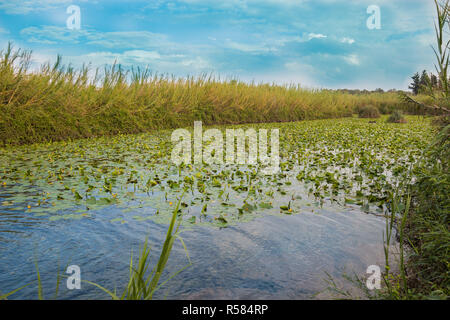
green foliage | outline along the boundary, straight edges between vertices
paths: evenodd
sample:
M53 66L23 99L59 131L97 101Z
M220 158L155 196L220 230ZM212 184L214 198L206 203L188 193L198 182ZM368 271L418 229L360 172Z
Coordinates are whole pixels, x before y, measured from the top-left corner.
M414 173L417 177L417 181L412 187L412 207L405 231L413 250L408 260L409 275L408 284L415 292L423 297L443 297L448 299L450 295L450 264L449 260L450 254L450 197L450 175L449 171L450 151L450 125L446 125L437 136L431 146L427 155L430 160L423 162L415 168Z
M380 116L380 114L379 109L371 105L367 105L369 106L364 106L358 109L358 116L361 118L379 118Z
M433 48L437 60L436 67L439 77L428 77L425 71L419 82L428 82L428 93L434 105L432 108L444 111L444 115L439 118L440 131L426 151L423 160L413 167L409 180L414 182L403 188L407 190L409 195L406 210L400 214L401 222L398 226L400 234L400 242L401 250L406 243L410 248L405 265L404 261L405 255L402 249L400 253L400 274L392 274L387 283L387 290L382 293L383 298L394 299L448 299L450 294L450 232L449 227L450 197L450 177L449 172L450 150L450 126L448 122L448 113L450 92L448 79L449 51L450 40L444 41L446 29L450 30L450 0L439 1L435 0L437 19L435 27L437 46ZM405 190L402 190L395 195L395 201L402 201ZM413 79L417 82L418 73ZM390 253L385 253L387 260ZM393 225L394 220L388 224Z
M385 276L386 288L377 296L386 299L448 299L450 295L450 228L450 202L449 198L450 190L449 162L450 156L450 125L441 130L429 147L422 161L413 167L412 174L415 178L415 182L401 188L409 190L408 197L404 196L404 190L398 190L392 198L393 208L391 218L387 223L391 230L395 224L399 234L400 254L399 273L390 273L389 252L385 252L387 266ZM386 239L388 246L390 237ZM407 246L408 250L403 249Z
M420 87L420 76L417 72L411 77L413 81L412 82L409 87L409 89L411 89L414 95L417 95L419 93Z
M196 120L202 120L204 124L231 124L293 121L345 117L351 116L355 109L365 105L374 105L388 113L397 108L407 111L408 105L398 100L395 92L381 92L352 94L346 92L327 90L308 90L296 85L281 86L265 84L246 83L235 80L225 81L205 75L194 78L177 78L150 73L148 69L133 68L127 71L117 65L108 66L102 71L83 67L79 70L64 66L60 57L54 65L43 64L37 72L29 70L31 52L14 49L10 44L0 55L0 145L14 144L14 145L113 135L124 133L140 133L165 128L169 129L190 126Z
M388 123L405 123L407 122L403 115L400 111L396 110L389 116L389 118L387 120Z
M439 83L436 76L432 74L431 73L431 78L428 74L426 70L423 70L421 75L420 76L417 72L411 77L413 81L409 87L412 91L414 95L418 95L420 93L427 94L431 90L438 89Z
M433 133L429 121L416 116L408 116L409 124L400 127L385 123L386 117L372 124L365 119L351 118L250 125L254 130L279 128L280 164L280 175L266 175L262 172L263 164L259 162L253 166L234 164L225 167L220 165L197 167L175 165L171 160L172 144L170 130L161 130L152 134L126 135L2 148L0 160L0 192L9 193L8 201L0 202L0 206L9 210L25 210L28 214L57 223L94 217L107 219L113 223L125 223L133 219L138 220L149 219L158 223L169 223L175 199L179 198L184 188L192 190L184 196L185 206L194 207L184 221L190 219L188 224L222 225L224 218L229 226L243 220L252 219L263 213L279 214L282 206L288 208L282 212L296 214L314 208L313 203L334 201L340 203L353 204L367 211L369 203L372 211L382 207L389 193L421 156ZM127 212L139 208L148 208L147 214L135 217L127 216ZM225 135L226 129L250 129L248 125L216 127ZM120 211L117 215L104 214L114 207ZM299 194L304 200L296 199Z
M436 47L433 47L437 63L435 65L436 70L438 73L442 89L438 98L442 98L448 100L450 97L450 91L448 69L450 58L450 41L447 37L446 41L446 35L450 30L450 21L449 17L450 9L450 1L446 0L442 1L434 0L435 2L437 19L437 23L435 23Z

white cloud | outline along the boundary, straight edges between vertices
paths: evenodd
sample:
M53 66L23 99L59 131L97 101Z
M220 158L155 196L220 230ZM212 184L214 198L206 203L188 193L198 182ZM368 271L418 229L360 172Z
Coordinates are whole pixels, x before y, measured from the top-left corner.
M88 36L89 32L85 30L70 30L66 28L59 27L53 26L45 26L41 27L29 27L21 30L20 34L27 37L27 41L36 43L49 44L56 44L58 41L65 42L79 43L81 39Z
M166 35L144 31L105 32L101 32L94 30L85 29L77 30L70 30L64 27L50 26L44 26L40 27L29 27L20 31L21 35L26 36L29 42L48 44L54 44L58 42L68 42L77 43L82 42L88 45L96 45L111 49L118 49L123 48L132 49L143 49L154 48L164 46L172 46L176 45L169 42Z
M227 40L225 44L225 47L237 50L248 53L263 53L272 51L276 51L276 48L268 46L265 44L250 44L234 42L228 39Z
M68 5L75 2L86 2L89 0L79 0L75 1L71 0L0 0L0 10L4 11L8 14L29 14L29 13L45 11Z
M342 38L341 41L343 43L352 44L356 41L354 39L346 37Z
M315 87L319 87L319 83L316 80L318 76L323 72L319 70L308 64L297 61L288 61L283 64L283 69L263 74L257 74L259 81L270 83L274 82L280 85L300 84L303 87L307 87L311 88ZM251 78L246 80L252 80Z
M357 55L355 54L350 54L352 55L345 56L344 59L348 64L355 65L360 65L360 61Z
M214 70L211 64L206 58L198 56L192 56L172 54L164 55L156 51L136 50L130 50L119 53L104 51L94 52L82 55L74 56L64 56L62 61L66 64L70 63L77 67L89 62L93 68L101 67L105 65L111 65L115 63L119 64L126 68L134 66L147 66L152 70L157 72L172 73L179 75L185 75L195 73L208 72ZM45 62L41 56L39 62ZM45 61L55 61L52 58Z
M308 41L314 39L328 38L327 37L326 35L313 33L309 33L307 37L308 39Z
M166 35L149 32L147 31L136 31L114 32L99 32L93 31L88 34L87 39L87 44L98 45L108 48L145 48L156 47L162 45L169 45Z

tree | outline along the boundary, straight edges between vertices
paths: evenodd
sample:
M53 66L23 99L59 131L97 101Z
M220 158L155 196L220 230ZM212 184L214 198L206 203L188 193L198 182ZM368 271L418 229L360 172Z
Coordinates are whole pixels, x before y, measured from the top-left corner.
M431 87L434 89L438 89L439 87L439 82L437 76L431 73L430 79Z
M427 70L423 70L422 74L420 78L420 87L419 92L422 91L426 91L427 87L428 89L431 83L430 79L426 71Z
M438 76L439 88L428 92L428 95L433 99L433 105L429 105L414 99L406 94L401 94L401 98L406 102L413 103L429 110L438 110L448 117L450 114L450 85L448 73L448 69L450 62L450 40L445 40L445 34L450 31L450 0L443 0L439 3L438 0L434 0L436 8L437 18L437 23L435 23L436 45L433 49L437 62L435 66ZM420 85L420 78L418 74L413 75L413 84L409 88L413 90L413 93L417 94L417 80Z
M420 76L418 72L417 72L411 77L413 81L409 87L409 89L411 89L414 95L417 95L419 93L420 87Z

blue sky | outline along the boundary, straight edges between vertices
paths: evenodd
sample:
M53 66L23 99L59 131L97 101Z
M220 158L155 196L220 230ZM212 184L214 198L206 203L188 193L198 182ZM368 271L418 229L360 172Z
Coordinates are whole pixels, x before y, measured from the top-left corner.
M13 41L16 47L33 50L35 64L55 60L56 54L61 54L65 62L78 66L90 62L96 67L116 61L126 67L133 65L148 66L154 71L182 76L211 72L224 78L233 77L246 81L286 83L299 83L305 87L324 88L391 88L406 89L413 73L422 69L433 70L433 53L430 46L434 44L434 5L432 0L228 0L127 0L77 0L0 0L0 45L3 49L9 41ZM69 30L65 22L70 15L65 12L71 4L81 8L81 30ZM381 29L367 29L366 22L370 15L366 12L368 5L379 5L381 14Z

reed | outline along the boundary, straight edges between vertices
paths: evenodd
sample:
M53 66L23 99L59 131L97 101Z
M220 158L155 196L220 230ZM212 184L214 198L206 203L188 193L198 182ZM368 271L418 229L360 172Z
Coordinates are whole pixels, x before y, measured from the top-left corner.
M146 239L140 251L138 259L135 263L131 253L129 268L129 280L121 295L114 291L109 290L99 284L86 280L80 280L98 288L110 296L112 300L152 300L155 292L188 267L192 265L188 252L183 240L180 236L180 231L181 219L179 218L181 201L183 196L181 196L172 214L171 220L168 228L162 250L158 262L149 274L150 259L150 248L148 244L148 239ZM161 283L160 281L170 256L174 242L178 239L181 243L185 251L188 262L186 265L171 275L167 279ZM10 296L36 282L38 287L37 290L39 300L44 300L43 288L37 260L35 258L35 263L37 280L27 284L6 294L0 294L0 300L7 300ZM53 299L56 299L58 295L61 277L69 277L66 275L62 275L58 270L55 293Z
M150 249L148 245L148 239L146 239L142 248L141 248L139 257L136 264L134 264L132 254L130 259L129 274L129 281L121 296L111 291L100 285L83 279L83 281L95 286L105 292L114 300L152 300L154 293L160 288L177 275L187 268L192 265L188 252L183 240L180 236L180 229L181 219L178 219L182 197L181 196L173 212L161 253L158 262L151 272L148 275ZM173 274L168 277L164 282L160 283L161 276L167 264L175 239L179 239L185 250L188 261L188 264L183 267Z
M125 70L119 65L106 66L103 70L92 70L86 65L78 69L63 65L60 55L54 64L45 63L38 69L30 68L31 52L13 48L10 43L0 54L0 145L14 145L129 133L138 133L161 129L179 128L192 125L194 120L202 120L205 125L279 122L346 117L351 116L364 106L372 105L384 114L400 109L407 111L412 106L400 100L396 92L380 93L352 94L341 91L306 89L298 85L279 86L274 84L248 83L235 80L225 80L206 74L196 77L179 78L150 72L150 69L134 68Z

